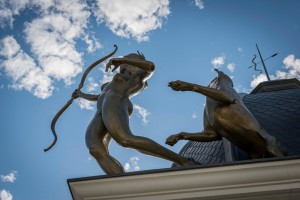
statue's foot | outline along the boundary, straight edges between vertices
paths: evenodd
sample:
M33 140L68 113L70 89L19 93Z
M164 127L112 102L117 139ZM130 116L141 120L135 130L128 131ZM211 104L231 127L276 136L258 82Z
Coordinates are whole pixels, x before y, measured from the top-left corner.
M196 161L192 158L186 158L188 159L188 163L187 161L186 165L183 165L188 167L189 166L196 166L201 165L203 164Z

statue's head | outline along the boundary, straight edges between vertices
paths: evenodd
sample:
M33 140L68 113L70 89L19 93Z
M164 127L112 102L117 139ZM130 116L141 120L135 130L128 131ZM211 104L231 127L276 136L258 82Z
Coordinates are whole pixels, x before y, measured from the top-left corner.
M233 83L231 78L227 75L221 71L215 68L214 70L218 73L218 76L214 79L213 79L209 85L211 87L213 87L218 84L225 84L230 86L233 87Z
M124 57L124 58L137 60L146 61L145 57L142 53L141 54L138 50L137 53L132 53L125 56ZM120 67L120 71L125 70L127 70L131 72L132 73L133 73L140 70L140 69L134 66L133 66L126 64L121 64Z
M131 72L131 74L138 73L140 73L141 69L137 68L137 67L125 64L122 64L120 67L120 71L125 70L127 70ZM146 59L144 55L138 51L136 52L138 53L132 53L125 56L124 57L124 58L133 59L137 60L146 61ZM144 83L144 85L143 89L147 88L148 84L146 80Z

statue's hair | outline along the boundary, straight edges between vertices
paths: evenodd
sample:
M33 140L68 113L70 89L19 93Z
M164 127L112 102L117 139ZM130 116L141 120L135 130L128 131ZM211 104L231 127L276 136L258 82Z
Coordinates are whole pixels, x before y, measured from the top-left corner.
M141 53L137 50L138 55L142 56L145 60L145 57L143 53Z
M123 57L127 58L131 58L143 60L146 60L145 56L141 53L138 51L136 52L138 53L132 53L125 56Z

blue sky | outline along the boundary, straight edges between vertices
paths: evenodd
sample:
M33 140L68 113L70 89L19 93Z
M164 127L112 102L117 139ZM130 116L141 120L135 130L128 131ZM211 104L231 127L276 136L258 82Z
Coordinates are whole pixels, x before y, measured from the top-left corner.
M83 71L95 60L111 52L115 43L120 47L115 57L123 56L138 50L144 54L147 59L155 63L156 71L149 81L149 87L137 96L132 98L135 108L130 124L134 134L148 137L178 153L185 143L183 140L173 147L164 145L165 139L170 135L182 131L193 132L202 131L202 115L204 104L204 97L198 94L174 92L167 86L169 81L180 80L206 85L215 77L214 67L219 68L232 77L236 89L240 92L249 92L260 82L266 80L265 75L248 68L254 55L257 51L255 46L257 42L265 59L275 53L280 53L266 62L271 79L300 78L300 2L296 0L280 0L248 1L230 0L226 1L204 0L169 1L165 0L143 1L116 1L102 0L85 2L70 0L59 1L51 0L40 2L36 0L0 0L0 91L1 99L0 108L2 115L0 123L1 130L0 135L0 200L19 199L52 199L71 199L66 180L72 178L100 175L104 174L96 162L89 154L85 144L85 130L95 111L95 104L80 100L74 102L58 121L56 127L58 138L56 146L47 153L42 152L52 141L53 137L50 128L51 121L55 114L68 100L80 81ZM141 154L134 150L125 149L112 142L110 146L110 152L129 171L168 168L171 162ZM104 73L102 64L90 73L82 91L93 93L100 93L99 86L111 78L112 73Z

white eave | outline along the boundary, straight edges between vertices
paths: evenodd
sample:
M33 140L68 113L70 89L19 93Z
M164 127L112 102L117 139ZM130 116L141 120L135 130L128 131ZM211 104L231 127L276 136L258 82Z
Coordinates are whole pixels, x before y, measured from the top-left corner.
M202 167L185 169L179 169L147 171L116 176L104 176L85 178L73 179L67 180L74 200L101 200L106 199L113 200L177 200L181 199L198 200L213 200L217 199L224 200L234 199L239 200L296 200L300 199L300 157L278 160L268 160L265 162L242 162L235 164L219 166Z

